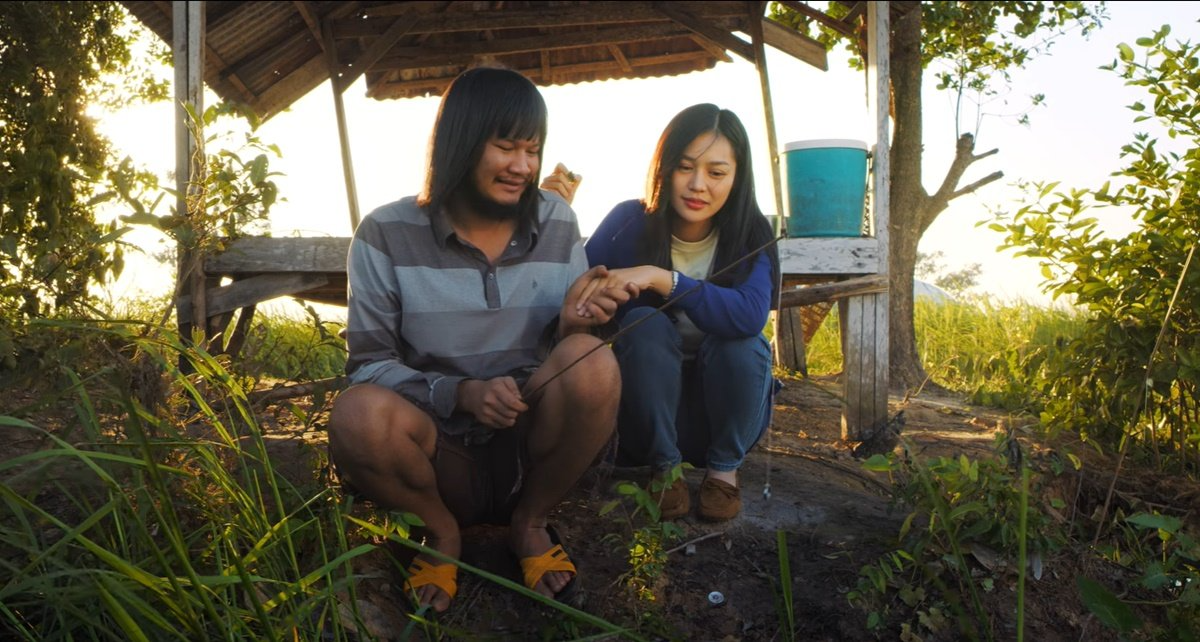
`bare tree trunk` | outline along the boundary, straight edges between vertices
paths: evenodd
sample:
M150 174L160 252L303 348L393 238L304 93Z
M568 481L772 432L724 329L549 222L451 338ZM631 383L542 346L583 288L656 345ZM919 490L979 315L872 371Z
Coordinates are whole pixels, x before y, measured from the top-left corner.
M890 336L889 359L891 388L902 389L918 386L925 378L925 373L917 352L913 319L913 281L917 248L922 230L920 224L929 199L922 184L922 148L923 142L922 109L921 9L917 7L905 14L894 24L891 57L891 75L893 87L894 131L891 152L891 194L889 274L891 303L889 313Z

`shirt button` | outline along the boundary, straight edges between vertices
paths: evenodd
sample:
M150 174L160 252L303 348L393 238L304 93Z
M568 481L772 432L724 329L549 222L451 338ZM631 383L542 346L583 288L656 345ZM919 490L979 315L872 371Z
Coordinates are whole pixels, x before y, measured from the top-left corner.
M510 242L510 246L515 247L517 244L518 243L514 240L513 240L511 241Z
M494 273L489 273L488 276L489 279L494 279L495 277Z

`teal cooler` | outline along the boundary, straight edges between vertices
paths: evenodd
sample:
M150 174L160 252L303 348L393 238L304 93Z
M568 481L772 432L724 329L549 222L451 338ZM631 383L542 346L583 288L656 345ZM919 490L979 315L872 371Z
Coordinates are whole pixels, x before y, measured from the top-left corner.
M787 233L789 237L856 237L862 235L867 171L867 145L864 141L839 139L797 141L787 143L783 154L786 166L788 201Z

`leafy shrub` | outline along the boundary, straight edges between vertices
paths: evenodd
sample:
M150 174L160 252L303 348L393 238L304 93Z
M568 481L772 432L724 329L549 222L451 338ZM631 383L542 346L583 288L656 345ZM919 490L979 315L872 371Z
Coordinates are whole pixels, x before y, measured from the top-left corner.
M1170 139L1181 139L1182 152L1160 151L1159 141L1142 132L1121 149L1126 166L1115 173L1119 186L1108 183L1095 190L1059 189L1057 183L1037 184L1036 201L1010 215L1001 213L990 227L1006 234L1005 246L1041 261L1046 292L1074 301L1088 313L1080 334L1067 342L1047 365L1042 418L1046 427L1074 432L1105 446L1114 446L1128 434L1151 448L1157 457L1175 455L1174 461L1195 470L1196 463L1186 455L1200 446L1200 327L1200 262L1193 258L1200 221L1200 114L1194 107L1200 99L1200 48L1189 43L1167 44L1170 27L1165 25L1151 37L1138 39L1146 57L1138 62L1133 49L1123 44L1112 67L1130 85L1144 88L1151 100L1132 104L1136 123L1156 118ZM1120 239L1106 236L1090 208L1120 208L1129 212L1138 229Z

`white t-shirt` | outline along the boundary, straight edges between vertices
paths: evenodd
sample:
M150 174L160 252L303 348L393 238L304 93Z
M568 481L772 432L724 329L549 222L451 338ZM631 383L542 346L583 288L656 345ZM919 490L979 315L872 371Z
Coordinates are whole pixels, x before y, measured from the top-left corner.
M671 240L671 258L673 269L691 278L701 280L707 278L710 274L719 236L715 228L706 238L696 242L683 241L672 235ZM683 351L689 358L694 357L703 338L704 334L687 316L684 311L674 311L677 321L676 326L683 340Z

